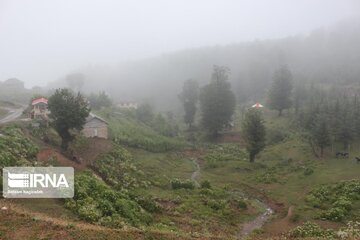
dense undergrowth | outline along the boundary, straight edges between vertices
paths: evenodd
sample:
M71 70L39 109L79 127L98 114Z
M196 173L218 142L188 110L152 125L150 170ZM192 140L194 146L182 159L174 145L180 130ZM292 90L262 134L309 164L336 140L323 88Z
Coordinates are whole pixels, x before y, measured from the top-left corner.
M2 168L8 166L28 166L32 164L36 159L36 155L39 149L32 141L25 137L21 129L15 126L7 126L2 128L0 132L0 167Z
M82 219L89 222L111 227L120 228L127 224L137 226L150 223L152 219L151 215L148 213L126 193L122 191L118 191L114 190L103 182L95 177L91 172L76 173L75 182L75 194L73 199L65 199L65 206L72 210Z
M133 155L124 148L118 145L115 145L112 151L109 152L98 157L93 166L94 170L108 183L116 189L121 190L140 187L147 187L150 183L144 180L144 175L142 171L137 169L133 163Z
M360 201L360 180L353 180L351 181L345 181L333 184L324 185L316 188L307 195L306 199L308 205L312 207L321 210L318 217L325 220L338 221L349 220L348 218L352 216L352 211L355 207Z
M124 118L112 118L109 122L109 126L113 137L115 142L126 145L132 147L140 148L148 151L155 152L161 152L179 149L186 147L188 144L181 140L160 135L149 127L144 124L131 120Z

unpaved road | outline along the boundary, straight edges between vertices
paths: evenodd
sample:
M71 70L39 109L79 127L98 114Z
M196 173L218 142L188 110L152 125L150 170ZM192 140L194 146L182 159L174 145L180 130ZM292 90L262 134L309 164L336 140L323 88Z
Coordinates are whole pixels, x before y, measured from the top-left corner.
M24 109L22 108L15 109L11 108L1 107L1 108L6 110L10 112L5 116L6 117L0 119L0 124L3 124L14 120L21 116Z

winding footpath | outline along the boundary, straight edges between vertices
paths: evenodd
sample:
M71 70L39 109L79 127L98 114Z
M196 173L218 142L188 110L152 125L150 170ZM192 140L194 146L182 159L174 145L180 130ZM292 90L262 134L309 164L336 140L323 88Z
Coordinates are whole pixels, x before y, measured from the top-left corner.
M258 199L252 198L251 200L255 202L258 207L265 210L264 212L257 216L254 220L244 223L238 235L238 239L244 239L255 230L258 229L262 228L263 225L267 222L274 212L267 204L262 201ZM197 188L200 187L199 180L201 170L198 158L191 158L191 160L195 166L195 171L194 171L191 176L191 180L195 183L194 184ZM237 191L233 193L237 195L240 197L247 199L249 199L246 195L245 193Z

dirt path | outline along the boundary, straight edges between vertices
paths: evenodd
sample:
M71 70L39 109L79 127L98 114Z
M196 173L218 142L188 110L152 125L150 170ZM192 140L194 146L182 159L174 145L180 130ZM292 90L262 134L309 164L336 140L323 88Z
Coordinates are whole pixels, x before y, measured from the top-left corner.
M197 159L198 158L192 158L192 161L196 168L196 170L192 173L191 178L192 182L193 181L195 185L195 187L199 188L200 186L200 184L197 179L200 177L200 165Z

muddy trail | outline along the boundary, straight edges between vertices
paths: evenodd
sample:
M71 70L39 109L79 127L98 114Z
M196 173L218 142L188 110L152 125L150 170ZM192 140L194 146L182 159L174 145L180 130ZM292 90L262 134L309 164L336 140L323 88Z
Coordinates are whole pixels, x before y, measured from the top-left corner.
M254 231L254 230L262 228L264 225L270 218L274 212L274 211L269 205L257 198L252 197L248 197L245 193L240 191L232 192L233 194L244 199L248 199L252 201L256 204L259 209L265 209L261 214L257 216L254 220L244 223L241 228L237 237L239 239L244 239ZM192 152L186 152L186 155L191 157L191 161L194 163L195 169L191 176L191 179L196 187L200 187L199 179L201 174L201 157L204 152L200 151L201 152L196 152L190 151Z

